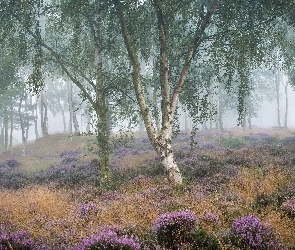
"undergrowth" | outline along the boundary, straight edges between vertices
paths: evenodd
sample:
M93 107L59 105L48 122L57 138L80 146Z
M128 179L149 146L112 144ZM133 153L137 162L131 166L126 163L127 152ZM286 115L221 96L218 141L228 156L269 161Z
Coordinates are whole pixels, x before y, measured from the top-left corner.
M86 249L121 249L195 249L266 249L295 248L294 234L295 228L294 220L295 180L294 174L295 150L294 137L292 133L275 134L271 131L261 131L249 133L237 131L232 133L219 134L215 131L199 131L195 138L198 143L194 149L190 149L188 135L184 133L173 139L176 160L184 176L184 185L176 187L169 185L164 171L157 156L153 151L146 137L140 137L113 151L111 162L114 184L108 189L101 188L99 181L99 167L97 156L88 152L86 139L74 136L72 143L66 135L53 135L58 146L49 149L45 137L28 145L28 156L22 156L16 147L9 153L2 153L0 164L0 249L76 249L82 246Z

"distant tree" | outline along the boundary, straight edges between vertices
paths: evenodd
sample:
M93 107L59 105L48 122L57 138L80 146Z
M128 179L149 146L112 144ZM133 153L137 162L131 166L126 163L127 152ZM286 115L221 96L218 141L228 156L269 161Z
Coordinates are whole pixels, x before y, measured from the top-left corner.
M55 1L31 0L22 3L12 0L0 2L0 17L1 29L7 41L14 39L19 43L19 47L26 45L25 51L29 51L33 68L32 73L29 78L28 83L33 91L40 92L40 114L42 133L46 136L46 113L48 108L44 92L40 91L44 88L44 65L48 72L65 77L79 88L82 99L90 104L92 110L96 115L96 123L95 130L99 149L101 184L106 186L111 180L111 174L109 162L110 152L110 134L111 124L120 123L119 119L132 118L134 111L131 104L133 99L127 79L130 79L130 75L126 73L118 74L113 68L123 58L125 53L120 50L121 39L117 35L117 28L113 25L114 19L110 11L112 4L108 1L71 0ZM16 30L22 35L16 37ZM11 26L9 30L3 30Z
M18 82L17 72L18 70L18 64L14 61L16 60L15 53L9 48L4 46L1 48L0 67L0 85L1 89L0 96L1 100L0 105L0 121L1 127L0 146L1 144L6 151L9 145L9 141L11 146L12 142L12 139L9 140L8 134L9 130L9 122L11 128L10 139L12 136L13 126L12 118L13 120L13 112L11 111L13 104L15 92L14 89Z
M295 90L295 26L293 22L293 25L286 26L288 31L286 35L286 42L285 46L283 50L285 62L285 70L284 70L288 77L288 80L285 85L285 94L286 102L285 107L286 105L285 118L284 127L287 127L288 117L289 106L288 103L288 85L293 86Z

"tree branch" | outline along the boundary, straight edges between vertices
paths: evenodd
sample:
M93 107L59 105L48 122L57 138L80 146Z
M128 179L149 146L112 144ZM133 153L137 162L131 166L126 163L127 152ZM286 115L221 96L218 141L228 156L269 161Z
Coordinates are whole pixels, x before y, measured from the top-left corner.
M154 6L156 10L158 22L159 37L160 45L160 81L161 85L162 103L161 102L162 108L162 127L165 127L167 122L169 122L170 118L170 94L169 77L168 62L167 41L167 33L165 21L163 12L161 8L158 0L154 0Z
M116 7L120 25L126 48L133 67L133 83L136 95L137 101L140 107L140 109L149 138L153 146L158 153L159 149L157 145L158 137L156 129L155 129L151 118L150 113L143 90L141 81L140 66L139 60L134 47L133 46L129 32L126 23L122 6L119 0L113 0Z
M204 32L209 23L212 16L216 10L219 2L219 0L214 0L214 1L210 9L206 14L204 18L196 32L188 49L187 54L184 65L181 72L178 82L174 89L173 94L171 105L172 116L174 117L175 112L177 107L177 102L186 77L192 60L199 46L203 40L202 39Z
M62 69L67 75L70 79L82 92L89 101L93 107L95 107L97 106L95 102L93 100L91 96L80 82L80 81L75 78L69 71L66 66L64 61L60 58L56 51L53 49L48 45L42 41L39 40L36 36L29 28L25 27L25 28L30 35L35 39L38 39L41 46L48 50L55 59ZM94 86L93 83L90 85Z

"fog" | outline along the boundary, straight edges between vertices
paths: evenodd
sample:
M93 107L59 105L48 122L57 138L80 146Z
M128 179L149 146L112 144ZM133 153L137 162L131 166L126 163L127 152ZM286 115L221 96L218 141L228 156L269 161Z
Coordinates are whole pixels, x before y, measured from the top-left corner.
M258 111L256 116L252 118L252 128L276 128L279 126L278 123L277 106L276 99L272 101L264 101ZM48 130L49 134L52 134L64 132L63 118L61 114L59 113L54 116L52 112L48 111ZM288 86L288 114L287 127L290 128L295 127L295 92L291 86ZM237 120L238 116L236 110L226 110L223 115L223 121L224 129L227 130L238 127L237 124ZM281 83L280 94L280 110L281 126L284 126L284 122L286 109L286 104L285 91L284 86L287 80L285 77L282 85ZM79 126L80 132L86 132L88 118L83 114L82 110L78 110L76 113ZM190 130L192 127L192 122L188 115L185 122L185 115L180 109L180 130L185 130L186 125ZM21 130L13 130L13 135L14 145L21 142ZM28 141L36 139L34 125L31 125L28 132ZM65 113L66 126L67 130L66 133L69 133L69 122L70 118L69 111ZM38 120L38 131L40 137L41 135L41 126L39 118ZM117 132L119 128L115 126L112 130L113 134ZM128 122L127 121L123 124L127 131L128 127ZM215 121L211 121L213 129L216 128ZM204 129L204 125L198 125L198 129ZM206 122L208 129L209 127L209 122L210 121ZM138 130L138 125L135 129Z

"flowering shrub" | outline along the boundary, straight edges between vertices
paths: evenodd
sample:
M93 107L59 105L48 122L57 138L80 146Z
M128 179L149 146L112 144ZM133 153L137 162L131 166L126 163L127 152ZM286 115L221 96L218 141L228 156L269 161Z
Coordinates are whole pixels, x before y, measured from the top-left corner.
M30 181L28 176L22 171L18 168L13 168L5 166L1 167L0 168L0 188L19 188L24 186L28 184L29 182Z
M249 249L259 249L264 250L262 249L268 250L272 249L275 250L280 249L280 246L277 235L274 232L268 225L262 222L254 215L248 215L250 216L241 217L235 220L232 226L232 231L231 231L233 238L233 244L239 247Z
M293 218L295 218L295 200L294 198L290 198L292 199L289 199L282 203L282 210L286 213L288 217Z
M218 215L217 215L209 212L205 214L202 218L203 221L205 222L217 224L219 223L219 219Z
M68 164L73 162L77 162L79 160L78 155L82 153L82 151L80 150L65 150L67 151L63 151L60 155L60 156L62 159L62 164Z
M253 134L255 133L250 133L250 134L243 137L246 140L252 145L267 144L272 144L277 143L278 139L277 138L266 133L261 133Z
M219 146L214 142L207 142L206 141L198 143L199 150L200 149L204 149L202 150L208 149L215 150L219 149Z
M91 202L87 202L89 203L84 203L79 206L76 213L77 213L78 217L85 219L88 219L89 216L94 213L98 210L98 208L95 203Z
M114 153L114 156L119 158L128 157L135 155L138 153L136 149L134 149L126 147L122 147L118 148Z
M189 210L178 212L171 212L163 214L155 220L154 228L158 242L162 246L169 249L178 249L181 245L189 243L189 232L193 230L196 224L196 218L193 212Z
M18 168L22 165L21 164L20 162L14 159L10 159L0 163L0 188L17 188L22 187L28 183L28 176L20 169Z
M193 249L212 250L212 249L216 250L220 249L219 243L217 239L214 235L207 233L204 229L200 228L195 228L190 234L192 241L188 246L187 248L182 248L185 249Z
M14 168L22 166L21 165L21 164L18 160L14 159L11 159L7 160L3 163L9 167Z
M5 228L2 225L0 228L0 250L7 250L14 249L25 250L29 250L34 249L35 242L34 244L34 242L31 238L27 232L21 231L13 233L11 233L7 232Z
M295 145L295 136L293 136L285 138L282 142L284 145L293 146Z
M60 156L61 158L72 157L76 157L84 151L77 149L79 150L66 150L61 153L60 152Z
M99 185L100 181L99 169L97 165L96 165L91 162L82 163L78 161L71 161L68 163L62 163L52 166L46 170L37 173L34 177L38 183L49 183L53 181L60 186L69 186L82 185L86 183L90 183L95 185Z
M98 236L94 236L89 239L85 239L83 242L78 245L77 250L93 250L97 249L102 250L140 250L141 248L141 244L135 236L127 237L129 236L120 236L115 232L111 230L106 230L101 232Z

